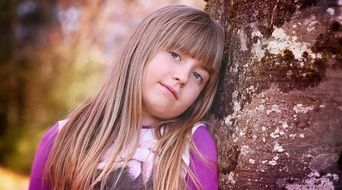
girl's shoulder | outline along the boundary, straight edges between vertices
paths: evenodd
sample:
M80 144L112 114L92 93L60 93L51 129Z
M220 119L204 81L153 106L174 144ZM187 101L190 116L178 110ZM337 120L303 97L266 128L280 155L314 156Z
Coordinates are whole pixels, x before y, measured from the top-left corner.
M208 125L205 123L204 123L199 122L195 124L192 129L192 135L194 135L196 133L204 133L211 134L208 129Z
M202 154L208 159L213 161L217 161L217 147L214 139L211 132L210 132L207 124L199 123L201 124L196 124L193 128L193 130L192 139L196 147L200 152Z
M208 128L208 125L204 123L197 123L193 126L192 131L192 140L194 144L200 153L207 158L215 162L217 161L217 151L216 144L212 135ZM190 162L190 158L195 156L194 152L192 150L191 151L189 146L187 146L185 151L183 155L183 159L188 166Z
M56 123L49 128L44 134L41 140L41 142L45 142L53 140L58 133L59 131L59 124L58 122Z
M51 143L52 140L53 142L59 132L63 127L67 121L66 119L64 120L62 120L57 122L51 127L46 131L41 139L41 140L40 144L43 145L50 143Z
M218 168L218 161L216 144L212 135L208 128L208 124L200 123L199 124L195 124L192 130L192 140L197 149L201 155L199 156L195 151L190 148L184 154L187 160L186 164L188 165L190 169L194 174L201 184L203 189L218 189L218 178L217 174ZM197 189L191 179L189 182L189 189ZM206 159L204 160L200 157L202 156Z
M209 128L208 124L204 123L196 123L192 129L192 140L196 146L198 148L203 147L203 145L215 146L216 147L212 134L209 129Z
M41 189L49 189L47 186L43 185L42 181L44 170L45 164L51 151L52 147L57 135L61 128L65 125L66 121L63 120L56 123L46 131L41 139L37 148L33 162L31 171L29 188L30 190Z

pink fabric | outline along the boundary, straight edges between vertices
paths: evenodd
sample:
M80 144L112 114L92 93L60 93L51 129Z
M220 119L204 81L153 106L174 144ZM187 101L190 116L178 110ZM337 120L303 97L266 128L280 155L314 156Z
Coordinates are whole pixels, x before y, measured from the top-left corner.
M43 170L49 154L51 150L54 140L58 132L58 123L57 123L46 132L41 140L37 150L35 156L32 167L30 180L29 189L30 190L49 190L48 184L43 184L42 173L43 175Z
M194 133L192 137L196 146L201 153L207 158L210 164L205 164L199 157L195 155L194 151L190 150L190 169L194 173L201 184L203 190L214 190L218 189L218 176L217 151L215 143L210 133L204 125L197 129ZM188 184L191 190L196 189L194 183L189 179Z
M218 189L217 157L217 152L215 143L210 133L207 129L205 125L201 126L194 132L193 137L194 142L199 150L207 159L211 160L213 164L208 166L201 161L200 158L196 156L192 150L190 150L190 168L194 173L200 182L203 190L213 190ZM49 190L48 184L44 185L42 179L43 169L45 165L47 159L50 152L55 138L58 132L58 122L46 132L43 137L39 145L33 162L30 180L29 190ZM194 190L196 189L194 184L191 180L187 180L188 185L189 189Z

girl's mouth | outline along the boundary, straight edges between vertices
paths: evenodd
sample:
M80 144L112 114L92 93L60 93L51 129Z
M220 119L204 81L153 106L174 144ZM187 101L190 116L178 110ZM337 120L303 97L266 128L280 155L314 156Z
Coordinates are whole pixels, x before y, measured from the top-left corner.
M170 86L166 85L167 84L159 83L164 87L172 94L174 94L172 95L176 98L174 99L178 99L176 91Z

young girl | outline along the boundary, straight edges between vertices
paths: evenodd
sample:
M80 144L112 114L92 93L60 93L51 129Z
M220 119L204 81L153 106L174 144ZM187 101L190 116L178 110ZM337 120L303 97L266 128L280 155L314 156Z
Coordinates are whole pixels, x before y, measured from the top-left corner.
M224 34L223 28L206 13L183 5L168 6L154 12L142 21L136 30L127 40L106 79L95 96L82 103L80 107L70 114L68 118L55 124L44 136L38 148L33 164L30 185L30 189L71 189L75 190L84 189L177 189L218 189L217 160L216 147L211 135L204 124L200 122L206 114L212 103L218 82L218 76L223 52Z

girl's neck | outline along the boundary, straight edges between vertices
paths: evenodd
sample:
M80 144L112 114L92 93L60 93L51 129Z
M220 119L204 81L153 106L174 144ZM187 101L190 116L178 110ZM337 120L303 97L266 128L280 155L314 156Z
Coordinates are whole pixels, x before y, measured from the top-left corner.
M142 115L142 119L141 126L147 126L151 127L152 126L158 122L160 121L156 118L150 115L146 114L147 113L143 111Z

